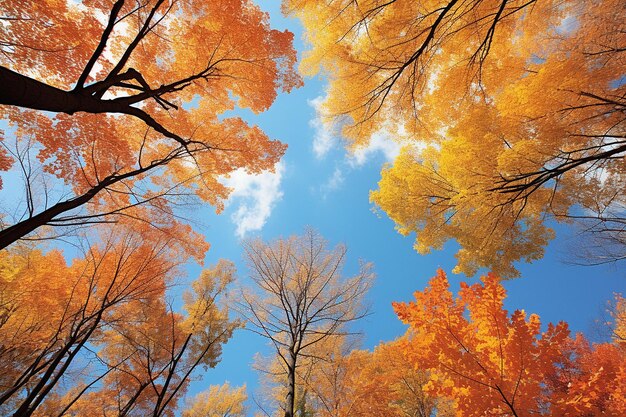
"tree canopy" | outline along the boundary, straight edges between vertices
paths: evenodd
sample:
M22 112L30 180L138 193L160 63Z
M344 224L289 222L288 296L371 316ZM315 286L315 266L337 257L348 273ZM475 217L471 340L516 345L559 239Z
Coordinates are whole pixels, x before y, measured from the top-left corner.
M369 264L362 264L359 273L352 277L345 277L342 270L346 259L346 249L343 245L333 249L327 249L327 242L316 232L310 229L302 236L294 236L269 243L258 240L250 241L246 246L246 256L254 286L252 290L242 295L241 310L252 331L268 339L278 357L278 364L282 371L277 373L285 376L287 390L282 408L286 417L293 417L296 406L296 378L298 367L304 366L303 359L318 358L320 346L333 336L349 334L348 325L366 314L363 297L371 286L373 278Z
M409 327L404 335L368 350L357 349L354 342L343 336L330 337L316 347L315 356L302 361L296 375L298 408L296 416L342 417L355 416L409 417L452 416L465 417L491 415L514 416L622 416L626 410L623 393L626 388L626 351L620 335L623 328L623 298L618 295L611 311L612 336L601 342L591 343L581 334L572 335L567 322L543 324L538 316L521 309L510 312L504 308L507 295L500 278L493 274L482 276L481 282L473 284L461 283L458 293L443 271L439 270L423 290L414 292L414 301L393 303L396 314ZM275 360L265 374L280 388L268 394L282 398L285 375L280 370L279 362Z
M0 412L4 415L20 416L108 415L125 416L170 416L199 367L212 368L217 364L224 344L241 323L229 317L224 295L234 278L233 264L223 261L203 272L186 294L183 313L175 311L165 295L180 275L182 258L168 247L168 240L159 235L152 241L133 231L118 230L104 235L102 241L86 248L85 253L68 264L59 251L45 252L22 244L0 252L0 371Z
M293 68L295 60L291 33L270 29L267 15L248 0L228 0L216 2L152 0L138 1L72 1L9 1L0 5L0 114L10 125L1 137L0 170L18 169L24 182L21 207L6 209L2 221L0 248L37 230L44 236L41 225L59 226L101 221L103 215L124 216L127 208L145 205L172 224L170 203L185 193L193 193L220 210L229 191L218 179L241 167L253 173L272 169L285 150L284 145L267 137L257 126L251 126L239 117L224 117L224 113L238 105L259 112L267 109L279 90L288 91L302 83ZM72 190L53 191L53 184L68 184ZM153 221L148 212L139 216L132 212L127 215Z
M502 306L506 293L497 276L490 274L482 278L483 284L468 285L463 282L457 298L450 290L446 275L441 269L424 290L415 292L415 302L393 304L399 318L410 326L405 340L399 344L411 364L425 371L429 378L423 389L429 394L451 400L457 416L481 416L487 414L522 416L526 415L619 416L626 412L626 402L623 397L626 381L626 352L619 343L607 343L592 345L580 334L572 338L566 323L548 324L544 331L538 316L518 309L511 314Z
M538 313L559 323L548 323L521 308L525 300L507 298L506 288L516 288L517 262L541 259L559 220L583 228L575 253L594 265L626 258L626 4L621 0L281 0L284 13L300 18L309 47L297 73L294 35L273 25L299 29L298 25L261 10L260 0L0 0L0 415L14 417L243 417L255 412L251 399L266 417L441 417L524 416L621 417L626 415L626 300L614 287L621 274L603 266L581 274L582 269L554 270L548 258L540 275L520 283ZM207 209L219 211L250 196L257 203L227 209L238 231L231 236L217 223L219 253L240 262L214 258L204 267L208 244L200 224ZM276 140L299 140L313 131L315 146L341 132L352 155L336 151L332 161L315 160L300 146L276 169L288 146ZM408 300L406 286L416 287L415 272L433 260L446 266L456 251L455 273L474 275L489 267L480 280L455 283L441 269ZM455 240L458 245L437 258L418 256L389 228L367 223L372 203L388 215L421 255ZM290 96L261 118L279 96L302 85L301 75L326 75L325 100ZM376 263L383 276L374 286L373 263L349 260L346 244L333 245L310 227L301 235L278 237L311 218L332 239L342 240ZM380 167L360 167L360 157L384 148L386 160L377 189L359 203L351 192L370 188ZM241 241L249 213L266 215L284 194L284 203L259 235ZM600 300L610 299L591 336L577 333ZM249 396L246 386L255 386L244 369L253 356L265 389ZM224 346L243 328L251 331L231 351L223 355ZM308 129L293 124L313 108L318 112ZM373 288L375 312L365 300ZM578 278L598 277L589 288ZM339 199L326 194L345 186ZM371 333L362 338L360 319Z
M322 70L330 79L324 109L327 116L339 118L350 149L366 145L374 133L383 129L406 146L393 164L383 169L379 189L371 194L372 201L389 215L401 233L416 233L415 247L421 254L440 247L452 238L461 245L456 271L474 275L479 267L488 267L504 277L518 276L513 261L539 259L553 233L547 221L579 221L588 231L586 253L592 263L624 259L625 177L625 88L624 75L626 33L623 29L626 12L621 1L571 1L483 0L479 1L341 0L285 0L283 10L302 19L310 47L301 67L308 75Z

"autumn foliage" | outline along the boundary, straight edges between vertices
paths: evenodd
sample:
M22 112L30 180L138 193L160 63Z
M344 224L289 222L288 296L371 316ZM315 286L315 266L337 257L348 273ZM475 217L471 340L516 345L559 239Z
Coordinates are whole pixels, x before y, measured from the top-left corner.
M231 388L227 382L226 384L219 386L211 385L209 389L196 395L182 414L183 417L212 417L216 416L223 417L245 417L246 408L244 403L247 398L245 390L245 386L236 388L236 387Z
M52 235L45 225L59 227L100 220L102 216L123 217L126 209L142 205L169 215L184 194L191 194L221 209L229 191L218 179L241 167L252 173L273 169L286 147L239 117L223 115L237 106L257 112L267 110L279 91L289 91L302 83L293 69L295 58L291 33L270 29L267 14L247 0L228 0L216 2L151 0L143 2L118 0L114 2L4 1L0 7L0 114L10 127L2 136L0 170L18 169L23 181L23 195L15 219L5 216L0 233L0 247L4 247L36 230L40 237ZM145 214L144 221L154 220Z
M323 417L373 416L398 417L406 416L427 417L436 412L439 417L453 416L448 400L427 394L423 389L428 380L427 372L414 366L408 359L403 350L400 340L388 343L382 343L372 351L355 349L351 351L345 349L350 345L336 341L328 354L316 362L303 380L303 386L307 389L309 407L315 410L316 415Z
M624 259L625 177L625 109L624 54L626 10L621 1L526 1L486 0L467 2L452 0L417 1L285 0L285 11L302 19L310 47L301 66L306 75L321 71L329 77L328 94L323 107L327 118L338 118L351 150L366 145L374 134L383 130L405 146L397 160L383 169L379 189L371 194L372 201L388 214L402 234L416 233L415 248L422 254L441 247L452 238L460 244L456 271L474 275L480 267L487 267L505 278L519 275L512 262L537 260L554 234L545 220L577 221L589 232L579 252L590 264Z
M219 359L222 344L228 340L239 323L230 319L222 298L233 277L233 266L224 261L204 271L185 296L184 313L175 312L164 296L181 272L177 253L169 250L166 242L144 242L139 235L130 232L106 235L106 240L89 246L83 256L67 264L60 251L45 252L22 245L0 252L0 409L3 415L31 416L95 415L141 416L170 416L188 385L190 376L200 367L214 367Z
M461 283L458 295L453 293L445 273L441 269L424 290L415 292L415 302L393 304L398 317L409 326L407 333L394 341L381 343L372 350L355 349L355 341L345 336L336 336L319 345L314 356L306 358L297 370L296 402L301 416L340 417L356 416L407 417L462 417L491 415L514 416L622 416L626 411L626 351L619 338L603 343L590 343L582 334L572 335L566 322L543 325L537 315L520 310L509 313L504 307L506 293L499 278L492 274L482 277L482 282L471 285ZM266 369L266 376L279 388L270 393L280 401L284 396L279 368ZM618 335L620 323L617 319L612 325Z
M0 171L10 171L7 191L12 194L0 220L0 255L0 414L19 416L105 415L128 416L172 416L197 369L215 367L223 346L240 323L229 318L223 297L234 276L234 267L226 261L204 271L188 289L181 308L172 306L170 290L181 278L183 264L191 259L202 264L208 243L180 218L179 208L199 198L221 210L230 190L219 181L241 167L252 174L272 169L287 147L238 117L223 115L238 106L258 113L267 109L280 91L289 91L302 83L293 68L295 60L291 33L271 29L268 15L246 0L212 2L151 0L149 1L12 1L0 3L0 115L6 122L0 136ZM77 257L68 263L69 254L17 241L66 237L79 248Z
M408 338L398 344L412 365L427 372L428 380L424 387L427 394L451 400L457 416L479 416L492 414L522 416L531 415L594 416L600 415L621 416L626 412L626 402L623 394L626 387L626 353L621 345L608 343L592 345L580 334L572 338L566 323L549 324L543 328L538 316L517 310L510 314L502 307L506 294L498 278L491 274L483 277L482 284L467 285L463 283L457 297L451 292L446 275L440 270L425 289L415 293L415 302L394 304L394 308L400 319L409 325Z
M282 0L283 12L301 19L310 48L303 56L302 75L325 74L329 81L323 109L326 124L339 128L352 152L369 145L382 132L403 146L397 158L382 168L379 188L370 194L371 201L394 221L400 234L415 234L415 249L423 255L453 239L460 245L454 273L476 274L484 266L494 271L475 284L462 283L456 292L441 269L411 301L392 304L398 318L409 327L405 335L369 350L361 349L353 324L369 314L365 296L373 284L372 264L361 262L353 276L345 276L346 246L333 247L315 231L269 242L257 239L242 244L251 288L241 289L236 300L228 295L237 274L233 262L221 260L188 279L185 264L203 264L208 242L184 217L185 207L206 202L220 212L232 190L223 184L236 170L254 174L273 170L287 147L238 115L242 108L257 113L267 110L279 94L301 86L291 32L272 29L269 16L252 0L3 0L0 6L0 415L15 417L244 417L249 405L245 386L215 385L187 398L193 380L218 364L224 344L242 327L266 339L274 356L261 364L276 417L453 417L506 416L621 417L626 415L626 300L617 293L607 321L612 333L604 343L592 343L581 334L572 334L565 322L542 324L539 315L505 309L506 292L501 280L518 276L515 262L538 260L554 234L550 221L576 222L588 232L581 252L591 264L626 259L626 33L624 0ZM237 307L238 319L230 313L231 303Z

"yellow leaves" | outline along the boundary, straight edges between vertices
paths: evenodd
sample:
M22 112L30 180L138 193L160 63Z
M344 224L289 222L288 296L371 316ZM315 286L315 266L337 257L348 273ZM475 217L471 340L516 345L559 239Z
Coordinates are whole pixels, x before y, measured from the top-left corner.
M620 51L624 34L617 29L624 20L626 11L615 2L542 1L534 2L492 0L468 3L449 1L350 1L286 0L285 11L302 19L311 48L302 65L307 73L323 71L331 78L324 109L344 121L343 133L351 150L368 143L378 128L386 124L403 126L414 144L430 143L432 147L413 157L414 151L403 150L391 167L383 168L379 189L371 194L372 201L389 215L401 234L416 233L415 249L421 253L441 248L447 240L456 240L461 246L455 271L473 275L481 267L488 267L507 279L518 275L514 262L538 260L554 232L543 223L548 219L564 220L578 209L577 204L599 213L624 204L610 199L624 188L623 112L610 109L607 97L623 97L625 83L617 81L623 76L624 59ZM602 154L621 146L616 158ZM597 175L611 179L600 184ZM624 107L621 99L612 105Z
M615 300L613 304L613 307L610 311L613 321L612 326L613 327L612 338L615 344L619 346L624 350L626 350L626 299L620 294L615 294Z
M245 403L247 399L246 386L232 388L228 383L220 386L211 385L208 390L197 394L182 413L182 417L245 417L246 413Z
M187 332L192 333L203 330L207 326L215 325L222 322L224 323L228 321L228 311L225 309L219 309L218 300L226 296L226 288L235 280L235 265L228 261L221 260L212 268L203 270L198 279L191 284L192 292L184 292L185 308L187 315L184 325Z
M422 108L421 99L429 96L429 76L435 72L449 74L455 71L459 81L450 85L457 93L457 97L463 97L464 85L476 80L462 68L475 51L481 52L490 25L486 22L496 15L501 2L487 1L474 4L470 7L439 1L396 1L392 2L370 1L354 3L347 0L334 2L306 1L293 0L284 3L284 10L299 17L307 30L304 34L312 47L302 63L306 73L325 70L331 78L329 101L337 114L349 114L354 123L344 131L351 141L364 142L375 126L395 113L413 127L419 127L411 121L416 115L413 110ZM523 3L508 4L504 19L499 20L497 28L502 39L513 38L512 34L527 33L524 29L537 21L535 13L518 20L519 11L524 9ZM499 57L512 57L511 51L506 42L489 42L489 51ZM421 121L431 126L431 121L420 116ZM513 72L507 65L503 75ZM449 99L454 99L453 94L445 94ZM498 63L495 59L486 64Z
M371 193L370 199L383 209L397 223L400 233L407 234L415 230L416 225L424 230L416 239L416 249L421 253L426 253L432 248L440 249L445 241L438 234L431 232L441 231L444 235L449 227L447 220L449 216L450 200L455 195L455 191L449 183L437 173L436 168L427 163L422 165L417 162L413 151L408 148L403 148L393 165L384 169L379 184L379 190Z
M521 201L515 201L516 194L497 191L498 181L525 171L525 165L519 163L520 156L528 154L528 161L534 160L533 155L523 151L507 150L507 143L489 106L475 105L461 121L463 124L449 131L449 138L437 147L428 147L420 153L405 146L391 166L383 169L378 191L371 192L371 199L395 221L400 232L404 234L416 232L415 249L426 254L431 248L440 249L447 240L456 239L462 247L457 254L458 264L454 271L473 275L480 266L490 266L496 273L507 278L519 275L511 263L520 259L531 260L539 258L543 253L543 247L554 233L542 223L547 210L556 211L565 209L572 203L547 190L539 190Z

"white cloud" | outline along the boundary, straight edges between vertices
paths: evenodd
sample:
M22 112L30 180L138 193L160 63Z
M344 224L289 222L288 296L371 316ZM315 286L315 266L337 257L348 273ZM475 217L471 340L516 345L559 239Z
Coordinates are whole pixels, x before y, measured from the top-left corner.
M324 96L319 96L314 99L307 102L315 111L315 117L309 121L309 125L314 129L313 146L313 150L317 159L321 159L332 149L340 144L341 126L348 121L335 118L331 119L327 117L323 114L323 103L327 98ZM384 128L373 134L368 142L368 146L357 148L352 154L348 154L346 159L349 166L353 168L362 166L372 157L381 151L387 161L393 161L400 151L402 145L400 143L404 138L405 133L403 127L395 130L399 136L397 141L393 141L388 131Z
M314 99L308 101L308 104L315 109L315 117L309 121L309 125L314 129L313 146L313 150L316 158L321 159L336 145L338 141L336 136L337 130L335 126L329 120L325 119L322 113L322 104L325 99L323 96L319 96Z
M342 171L340 168L336 167L333 173L330 177L325 183L321 185L320 190L323 198L327 198L328 194L340 188L343 183L345 179Z
M227 204L237 206L231 217L231 221L237 226L236 233L238 237L243 238L248 232L260 230L264 226L277 202L282 198L283 194L280 188L282 177L285 169L284 164L281 162L276 165L275 172L266 171L257 175L253 175L240 168L232 173L229 178L223 180L224 184L233 189Z
M384 131L379 131L372 135L367 146L358 148L349 156L348 161L349 165L353 167L363 166L369 159L379 153L383 154L387 162L393 161L400 152L401 144L394 140Z

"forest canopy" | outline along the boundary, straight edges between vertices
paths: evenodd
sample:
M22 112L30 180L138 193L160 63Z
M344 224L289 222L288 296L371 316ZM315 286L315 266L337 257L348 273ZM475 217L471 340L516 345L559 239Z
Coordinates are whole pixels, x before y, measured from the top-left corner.
M620 417L626 415L626 299L621 262L626 256L626 5L616 0L212 0L7 0L0 2L0 415L15 417L417 417L527 416ZM574 266L556 262L560 250ZM575 236L567 248L563 231Z
M257 112L267 110L279 91L287 92L302 83L294 68L293 34L270 29L267 15L248 0L200 1L119 1L111 2L4 1L0 8L0 68L2 116L9 126L0 149L0 169L18 171L24 184L12 184L24 192L17 207L5 209L0 239L2 249L23 237L48 238L64 227L103 221L124 221L124 217L140 218L160 229L183 228L173 211L184 195L192 194L221 210L230 190L218 180L239 168L255 173L272 169L287 148L239 117L220 117L236 105Z
M284 11L302 19L309 48L300 67L305 74L324 73L329 81L324 110L327 117L339 120L349 148L364 147L381 127L405 146L394 162L383 170L378 190L371 193L371 200L394 221L400 234L416 233L415 250L424 254L453 239L460 243L455 271L473 275L484 266L508 278L519 275L514 262L541 259L546 245L555 236L549 221L576 222L588 232L580 253L587 263L611 262L626 257L625 223L625 119L626 10L620 1L565 1L489 0L471 1L288 0L283 3Z

